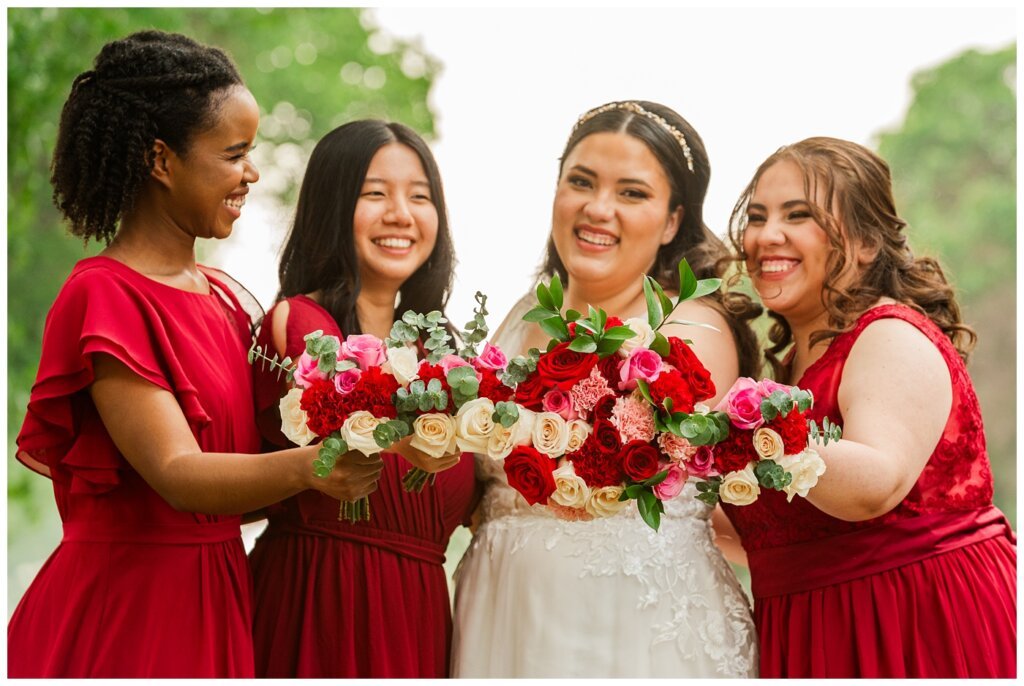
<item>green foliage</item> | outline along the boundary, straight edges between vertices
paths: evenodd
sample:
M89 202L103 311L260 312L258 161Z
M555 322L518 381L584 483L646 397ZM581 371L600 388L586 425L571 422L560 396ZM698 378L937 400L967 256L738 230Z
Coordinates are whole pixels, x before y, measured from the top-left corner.
M248 352L247 358L250 365L254 365L259 362L261 371L276 371L278 380L283 373L287 381L291 382L293 378L295 367L290 357L279 358L278 352L274 352L273 356L267 356L268 349L258 344L254 336L252 344Z
M714 476L705 481L697 481L696 488L698 492L696 498L710 506L714 506L718 503L720 487L723 481L722 476Z
M519 419L518 407L514 401L499 401L495 406L495 411L492 415L492 421L501 425L506 428L513 426Z
M754 468L754 473L760 485L766 488L777 490L781 490L792 482L792 474L787 472L777 463L773 460L769 459L764 459L757 462Z
M409 310L404 313L399 321L394 322L389 336L384 343L389 347L396 347L417 341L422 335L426 336L422 346L428 351L425 359L432 364L436 364L442 358L456 351L447 344L452 338L445 327L448 321L439 311L432 311L426 314L419 313Z
M348 451L347 443L338 432L334 432L319 445L318 456L313 462L314 474L320 478L327 478L333 469L338 459Z
M488 312L486 308L487 296L478 290L475 294L475 299L479 306L474 309L474 318L465 327L461 334L461 339L464 345L459 351L459 356L468 359L478 356L476 345L486 340L489 330L485 319Z
M537 348L530 348L525 356L517 356L511 359L508 364L504 373L501 378L502 383L511 388L524 381L529 374L536 370L537 363L539 359L540 353Z
M446 378L452 393L452 398L456 407L460 407L465 403L477 398L477 394L479 390L479 382L476 377L476 370L471 366L466 365L453 368L447 373Z
M842 431L841 427L831 422L828 417L824 417L820 427L814 419L808 421L810 439L827 446L830 441L839 441L842 437Z

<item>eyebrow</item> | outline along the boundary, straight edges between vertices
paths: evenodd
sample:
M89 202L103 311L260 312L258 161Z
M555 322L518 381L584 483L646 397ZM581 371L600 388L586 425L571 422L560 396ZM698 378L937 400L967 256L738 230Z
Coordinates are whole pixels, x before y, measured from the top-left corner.
M235 144L226 148L225 147L225 151L232 152L245 149L249 147L250 143L249 141L244 141Z
M367 177L364 179L364 183L377 183L386 184L387 182L385 179L377 177ZM429 182L421 180L410 181L412 185L424 186L429 188Z
M781 208L786 209L799 205L809 205L807 200L790 200L783 203ZM766 206L759 203L750 203L747 208L765 211L767 209Z
M617 183L622 184L633 184L646 186L648 188L653 188L648 182L642 179L625 177L618 179ZM597 173L583 165L577 164L570 168L590 176L597 177Z

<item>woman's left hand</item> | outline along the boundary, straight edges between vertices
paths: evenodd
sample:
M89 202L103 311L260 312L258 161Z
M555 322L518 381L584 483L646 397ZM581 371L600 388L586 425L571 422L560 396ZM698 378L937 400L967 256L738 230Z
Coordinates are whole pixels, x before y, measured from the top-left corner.
M435 458L420 450L411 446L412 435L410 435L393 444L389 450L402 456L412 465L430 474L438 473L454 467L461 461L461 451Z

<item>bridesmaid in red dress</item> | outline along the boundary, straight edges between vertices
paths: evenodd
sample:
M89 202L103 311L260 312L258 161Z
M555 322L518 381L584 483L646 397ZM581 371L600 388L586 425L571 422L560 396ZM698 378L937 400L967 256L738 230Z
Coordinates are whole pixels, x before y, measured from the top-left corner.
M148 30L105 45L91 70L77 77L62 115L53 167L55 198L76 237L107 241L103 254L77 263L47 316L38 373L18 439L18 460L52 480L64 536L19 603L7 627L9 677L252 677L251 580L240 535L240 514L314 486L348 499L372 491L381 463L350 454L329 481L308 477L314 447L262 456L252 408L250 371L245 358L252 325L239 297L245 292L221 273L195 264L195 238L227 238L258 172L248 157L258 123L258 107L226 54L182 36Z
M257 677L446 678L452 629L447 581L442 565L449 538L458 524L467 522L476 500L473 456L456 454L434 459L410 447L406 438L393 453L383 453L385 467L376 492L370 498L372 519L354 524L338 520L338 500L313 492L301 493L267 510L269 523L250 556L254 579L254 635ZM263 321L260 342L295 360L305 350L304 335L318 329L336 336L365 332L385 339L397 314L409 309L422 313L444 310L452 280L454 257L439 172L430 150L415 132L400 124L365 119L341 126L325 136L313 150L300 192L295 221L280 261L281 298ZM279 429L278 402L287 389L274 374L256 371L255 387L261 432L271 447L289 445ZM436 475L436 482L419 493L405 493L400 480L412 464Z
M741 536L749 557L756 624L761 640L761 677L1014 677L1016 673L1016 538L1003 514L992 505L993 488L978 402L964 363L976 336L963 322L952 290L935 260L913 257L894 206L888 165L872 152L854 143L828 138L811 138L779 150L762 164L734 211L733 236L756 288L775 319L768 356L779 379L814 392L813 418L828 417L843 426L843 440L818 448L828 469L807 496L787 503L781 491L763 491L753 506L724 506ZM775 356L794 344L783 362Z

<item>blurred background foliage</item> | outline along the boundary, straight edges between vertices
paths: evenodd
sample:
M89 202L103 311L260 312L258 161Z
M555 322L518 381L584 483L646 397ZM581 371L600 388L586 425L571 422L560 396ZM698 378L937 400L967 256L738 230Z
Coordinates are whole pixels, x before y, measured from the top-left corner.
M441 65L416 44L391 39L364 10L343 8L288 10L230 8L210 9L104 9L10 8L8 14L8 614L61 535L49 482L15 463L13 447L36 371L45 314L73 263L102 246L86 246L68 236L50 200L49 164L61 107L74 77L91 66L89 61L105 42L146 27L179 32L226 49L235 59L261 107L260 141L254 154L262 173L261 188L273 191L282 205L290 205L313 143L331 128L351 119L372 116L402 121L431 139L435 127L427 96ZM901 126L878 133L875 147L892 167L898 208L910 225L909 236L916 253L938 256L958 290L965 318L979 333L979 343L969 365L982 405L996 488L996 503L1016 522L1016 283L1016 47L990 53L968 51L912 77L913 99ZM462 529L450 548L449 571L466 545L467 535Z

